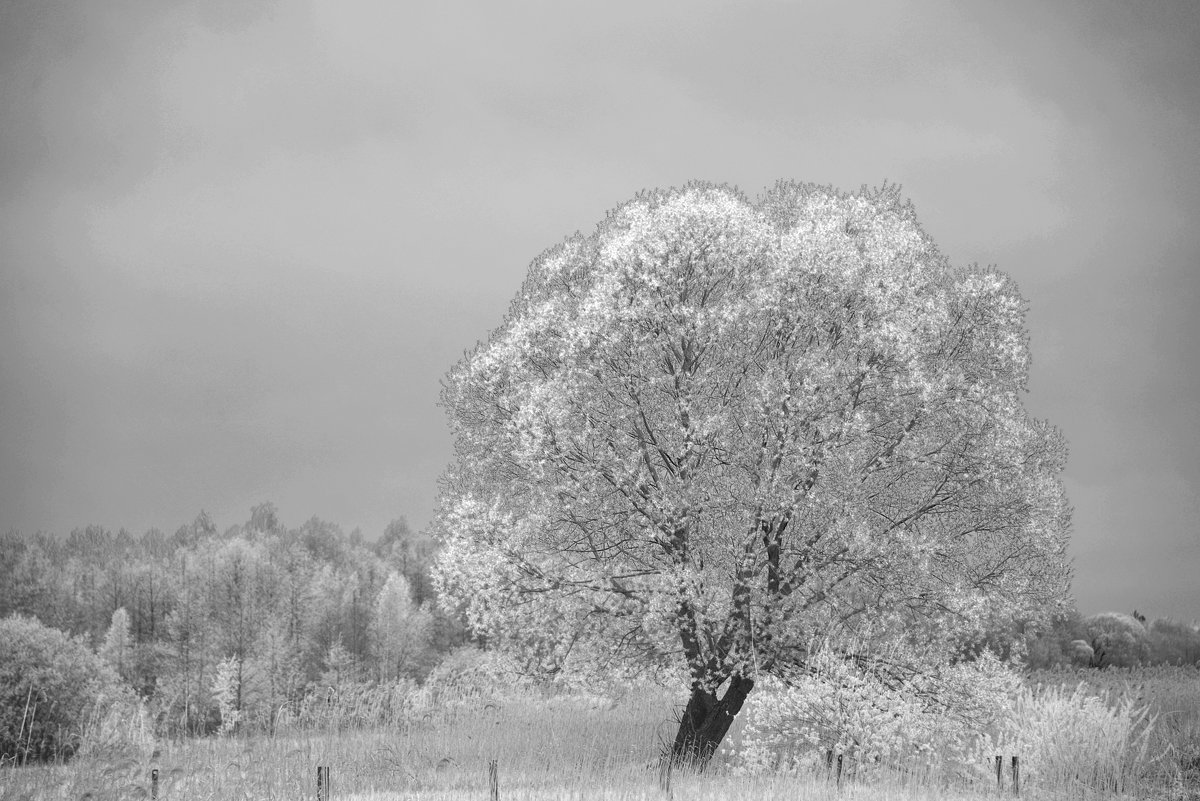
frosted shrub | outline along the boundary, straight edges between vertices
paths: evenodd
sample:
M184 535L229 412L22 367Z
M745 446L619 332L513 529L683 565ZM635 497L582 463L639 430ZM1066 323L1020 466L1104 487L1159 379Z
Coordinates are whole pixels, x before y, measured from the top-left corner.
M113 702L130 700L132 692L122 685L115 671L102 659L94 654L81 638L71 638L64 632L46 626L35 618L13 615L0 620L0 761L9 760L17 763L71 756L80 746L81 724L105 713Z
M748 700L748 719L737 760L743 772L809 770L824 766L827 752L844 755L860 778L881 770L960 772L971 770L980 735L999 727L1021 679L988 653L974 662L932 667L904 678L885 680L827 651L812 658L810 672L786 684L772 679Z
M1089 691L1083 682L1072 688L1057 686L1021 687L996 736L987 738L980 745L981 758L996 754L1020 754L1024 781L1050 786L1079 785L1098 789L1119 788L1157 769L1156 760L1163 755L1150 754L1148 744L1154 721L1147 706L1141 704L1132 693L1120 691Z
M414 692L412 698L415 711L418 715L430 715L449 718L461 711L477 709L489 703L498 703L515 694L528 693L534 686L533 679L520 674L517 664L504 653L497 651L483 651L467 646L451 652L433 669L419 689Z

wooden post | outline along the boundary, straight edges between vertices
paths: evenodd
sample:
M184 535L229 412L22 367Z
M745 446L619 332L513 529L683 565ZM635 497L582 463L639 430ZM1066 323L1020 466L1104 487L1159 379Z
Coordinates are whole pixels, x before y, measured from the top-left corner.
M1013 793L1015 796L1019 796L1020 792L1019 765L1019 760L1018 756L1014 755L1011 758Z
M995 758L995 765L997 784L998 790L1002 789L1002 756L998 755Z
M328 801L330 794L330 770L328 766L317 766L317 801Z
M159 772L157 768L151 770L151 782L150 795L151 801L157 801L158 795L158 786Z
M490 797L491 801L499 801L498 774L498 764L496 759L488 761Z
M843 755L838 753L837 760L837 777L836 782L838 787L840 787L842 775L843 767Z

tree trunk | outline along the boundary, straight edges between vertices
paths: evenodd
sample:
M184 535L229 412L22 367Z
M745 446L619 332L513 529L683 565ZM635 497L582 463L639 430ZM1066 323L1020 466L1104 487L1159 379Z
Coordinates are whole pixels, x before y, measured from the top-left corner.
M681 718L679 728L670 753L671 763L690 765L700 770L704 769L727 733L734 719L741 709L745 699L754 686L754 679L734 675L730 680L724 695L718 701L717 694L695 686Z

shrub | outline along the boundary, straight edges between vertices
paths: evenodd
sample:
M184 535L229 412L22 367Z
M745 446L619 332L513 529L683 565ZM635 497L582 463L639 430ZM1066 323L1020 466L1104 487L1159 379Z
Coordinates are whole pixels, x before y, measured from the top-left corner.
M743 771L752 773L767 769L806 770L822 767L829 751L847 756L859 776L878 770L961 772L973 770L979 734L997 728L1021 679L987 651L974 661L934 667L901 680L886 680L826 651L810 662L811 671L784 686L772 681L750 697L747 723L738 760Z
M1030 686L1064 687L1060 694L1071 690L1082 682L1087 694L1099 698L1108 699L1110 708L1116 707L1114 702L1124 699L1135 707L1146 706L1150 709L1141 735L1148 738L1147 752L1151 758L1149 764L1139 765L1142 777L1152 778L1156 772L1160 781L1170 784L1177 780L1190 787L1200 788L1200 666L1177 667L1158 666L1150 668L1061 671L1039 671L1026 678Z
M980 743L980 754L984 758L991 754L1021 754L1023 781L1048 787L1086 787L1103 790L1137 786L1141 779L1154 773L1161 767L1157 763L1163 754L1155 754L1150 746L1154 720L1147 705L1143 703L1126 687L1113 691L1090 688L1081 682L1074 687L1056 686L1022 687L997 736Z
M0 757L17 762L71 756L78 748L85 723L98 714L104 715L114 701L130 701L132 693L122 685L114 670L79 639L44 625L34 618L14 615L0 621Z
M420 712L434 712L452 715L461 708L473 706L480 702L499 700L513 692L527 691L536 684L529 676L521 675L515 662L506 654L496 651L482 651L469 645L450 652L430 673L421 687L414 693L413 700Z

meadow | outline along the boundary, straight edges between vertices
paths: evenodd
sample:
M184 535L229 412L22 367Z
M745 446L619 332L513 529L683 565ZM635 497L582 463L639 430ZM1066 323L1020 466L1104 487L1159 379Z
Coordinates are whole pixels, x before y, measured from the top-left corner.
M894 799L993 799L1014 793L1006 756L1003 789L998 789L989 757L974 774L911 770L902 765L876 767L863 777L848 764L841 781L828 769L748 769L738 761L745 725L744 714L704 774L676 768L668 777L657 768L660 751L673 734L682 697L648 685L613 685L587 690L491 680L486 681L431 682L403 693L367 689L319 699L301 710L277 715L274 733L166 741L156 739L144 713L90 721L82 749L69 763L0 768L0 799L214 799L316 799L318 765L328 768L327 800L363 801L489 799L489 763L495 762L499 798L520 801L539 799L855 799L883 801ZM1200 800L1200 670L1193 668L1144 668L1128 670L1060 671L1030 675L1017 709L1029 722L1023 742L1021 797L1043 799L1108 798ZM1132 724L1114 741L1112 729L1120 719ZM157 787L151 788L151 771L158 770Z

